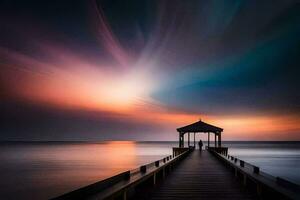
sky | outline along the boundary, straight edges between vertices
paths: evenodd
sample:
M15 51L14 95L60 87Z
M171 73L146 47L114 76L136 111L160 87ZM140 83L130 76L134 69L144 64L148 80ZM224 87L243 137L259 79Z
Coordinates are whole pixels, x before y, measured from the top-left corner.
M225 128L221 139L228 140L300 140L300 68L300 2L296 0L275 1L235 0L188 1L130 0L60 0L44 1L0 0L0 7L0 134L0 140L178 140L177 128L200 120Z

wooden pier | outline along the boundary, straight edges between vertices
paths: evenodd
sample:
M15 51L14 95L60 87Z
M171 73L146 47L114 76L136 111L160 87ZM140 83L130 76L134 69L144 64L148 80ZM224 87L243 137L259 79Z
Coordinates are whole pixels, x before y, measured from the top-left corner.
M55 200L99 200L103 199L118 200L125 200L129 199L138 200L142 199L149 200L155 200L206 199L210 200L221 199L293 199L300 199L300 190L299 186L281 178L272 176L260 171L258 167L250 164L224 153L222 154L212 148L207 147L205 151L196 150L192 147L179 155L175 156L169 156L162 159L136 169L122 173L118 175L79 189L55 198Z
M179 147L173 148L173 155L171 155L133 170L124 172L115 176L76 190L55 198L55 200L95 200L108 199L113 200L117 199L124 200L130 199L137 200L145 199L146 200L191 200L195 199L219 200L226 199L230 200L247 199L300 199L300 186L278 177L274 177L261 171L259 167L255 166L228 154L228 148L221 146L221 135L222 129L200 121L178 129L179 135ZM214 148L208 145L205 151L195 150L195 141L193 146L184 147L184 133L191 133L208 133L208 142L209 140L209 133L215 133L215 143ZM188 137L188 144L190 144L190 137Z

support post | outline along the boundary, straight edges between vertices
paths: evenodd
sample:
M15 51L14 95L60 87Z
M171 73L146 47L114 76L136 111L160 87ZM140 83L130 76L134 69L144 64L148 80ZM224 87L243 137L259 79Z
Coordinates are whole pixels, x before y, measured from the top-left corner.
M217 145L217 137L216 133L214 133L215 135L215 144L214 146L216 149Z
M262 195L262 185L259 183L257 183L257 194L260 198Z
M179 147L182 148L184 147L184 135L181 133L179 133Z
M123 200L127 200L127 192L126 189L123 193Z
M210 147L210 132L208 132L208 147Z
M195 140L195 131L194 134L194 149L195 147L195 143L196 145Z
M154 173L153 178L153 185L156 185L156 173Z
M245 173L243 176L243 185L246 186L247 184L247 175Z
M188 147L190 147L190 132L188 132Z

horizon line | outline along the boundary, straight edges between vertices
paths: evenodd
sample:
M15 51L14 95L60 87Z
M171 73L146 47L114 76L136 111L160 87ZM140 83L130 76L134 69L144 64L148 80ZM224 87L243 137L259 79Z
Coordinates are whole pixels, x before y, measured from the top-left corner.
M0 143L11 142L95 142L93 143L98 142L179 142L176 140L0 140ZM222 142L300 142L300 140L222 140ZM206 143L207 143L207 140L202 141ZM214 143L214 141L210 141L210 143ZM186 140L185 143L188 143ZM193 141L190 142L193 143Z

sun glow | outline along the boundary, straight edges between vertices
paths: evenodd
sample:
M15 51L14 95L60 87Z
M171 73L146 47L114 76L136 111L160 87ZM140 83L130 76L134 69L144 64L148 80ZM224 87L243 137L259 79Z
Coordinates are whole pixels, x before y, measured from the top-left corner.
M16 62L15 66L1 65L3 72L7 75L3 77L9 88L14 88L14 95L21 99L45 106L53 106L58 108L85 111L112 113L117 118L121 118L126 117L126 121L131 123L150 124L153 126L166 127L171 132L177 127L182 126L195 121L200 117L205 120L224 128L225 133L223 138L229 140L233 139L250 140L260 139L269 140L273 139L298 138L299 126L300 120L298 116L280 116L276 115L254 116L250 115L230 116L224 116L204 115L200 113L186 113L179 110L173 110L151 98L152 91L153 93L161 83L151 72L151 66L141 63L138 64L145 67L141 71L141 67L133 65L131 68L125 68L113 66L108 66L103 63L91 64L72 55L57 56L58 59L53 62L43 62L21 54L15 53L10 53L10 58ZM57 50L58 51L52 51L51 55L59 55L64 53ZM292 133L287 136L287 132Z
M67 79L64 78L60 79L51 76L51 80L45 83L41 80L36 80L41 84L37 85L30 82L25 83L23 89L22 93L25 98L29 98L35 101L39 101L57 105L64 107L75 107L87 109L110 111L127 111L133 108L138 99L143 97L146 89L146 85L142 83L136 83L132 84L131 80L125 79L116 81L115 78L105 78L103 77L98 80L90 80L85 77L74 77Z
M27 70L18 70L10 66L4 66L4 70L15 78L7 78L7 82L18 91L15 95L33 102L40 103L44 103L61 107L66 108L84 109L115 112L126 112L134 109L135 105L140 101L147 98L153 88L149 77L146 72L138 71L134 68L125 70L114 67L110 67L99 64L92 65L83 61L76 59L72 56L65 55L61 61L52 64L50 63L44 63L34 59L16 53L11 55L12 59L19 61L20 65L25 66Z

